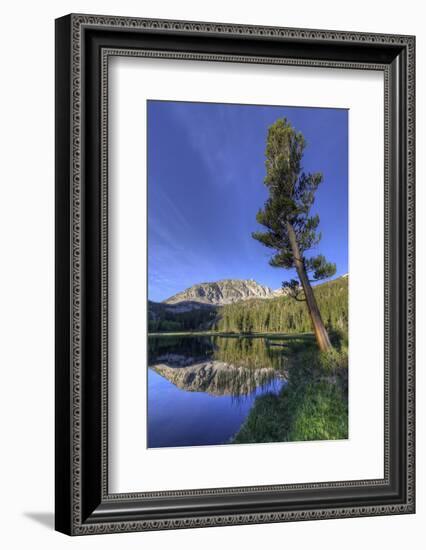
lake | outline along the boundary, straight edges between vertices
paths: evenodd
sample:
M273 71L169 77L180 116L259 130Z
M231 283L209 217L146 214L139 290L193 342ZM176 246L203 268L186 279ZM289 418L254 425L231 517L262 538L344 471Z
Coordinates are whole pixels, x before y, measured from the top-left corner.
M267 393L278 393L287 382L285 349L289 338L246 337L242 336L148 336L148 448L227 444L238 431L246 418L256 398Z

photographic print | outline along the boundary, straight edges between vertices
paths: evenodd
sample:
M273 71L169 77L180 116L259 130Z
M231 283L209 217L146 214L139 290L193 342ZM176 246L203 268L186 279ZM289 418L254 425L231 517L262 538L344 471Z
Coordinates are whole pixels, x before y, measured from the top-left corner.
M184 102L149 100L147 104L148 206L148 369L147 444L149 448L348 439L348 281L348 113L347 109Z
M55 21L55 530L71 535L80 535L411 514L415 509L415 36L264 26L69 13Z

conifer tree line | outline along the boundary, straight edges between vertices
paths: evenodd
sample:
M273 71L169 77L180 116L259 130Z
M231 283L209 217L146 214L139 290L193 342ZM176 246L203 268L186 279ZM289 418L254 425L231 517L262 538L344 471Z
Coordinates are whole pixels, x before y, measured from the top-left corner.
M305 304L294 300L289 296L265 300L255 300L240 302L222 307L215 324L215 329L221 332L249 333L254 332L276 332L289 333L312 332L311 318ZM347 332L348 320L348 278L341 278L330 282L314 287L315 296L327 329Z
M154 315L150 315L148 322L148 328L149 332L169 332L190 331L210 329L216 316L216 310L214 307L197 309L190 311L179 313L168 310L164 307L158 309L158 304Z
M312 325L310 315L304 303L294 300L289 295L270 299L257 299L239 302L217 308L203 309L182 313L173 313L164 308L156 312L156 319L149 319L149 332L172 332L210 330L227 333L275 332L286 333L312 332ZM347 332L348 316L348 279L344 277L314 287L314 292L327 329Z

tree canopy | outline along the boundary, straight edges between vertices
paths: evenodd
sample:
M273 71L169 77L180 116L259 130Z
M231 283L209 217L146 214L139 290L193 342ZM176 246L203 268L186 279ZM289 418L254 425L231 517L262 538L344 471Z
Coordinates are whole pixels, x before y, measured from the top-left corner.
M268 189L269 195L263 209L259 210L256 218L258 223L265 227L267 231L257 231L252 234L253 238L275 251L269 262L271 266L289 269L296 267L294 253L290 242L289 227L293 229L306 272L311 274L311 279L315 281L328 278L335 274L336 270L335 264L328 262L322 254L308 258L304 257L305 252L317 246L321 239L321 234L318 230L320 220L318 215L311 215L310 211L315 199L315 194L323 178L321 173L304 173L301 163L306 143L302 134L294 129L285 117L277 120L268 130L266 153L266 175L264 182ZM290 287L295 286L293 279L282 286Z
M283 282L283 287L287 287L294 298L306 302L319 348L323 351L330 349L331 343L322 319L311 285L311 277L315 281L331 277L336 271L336 266L326 260L324 256L309 257L304 254L318 244L322 236L318 229L320 220L318 215L311 215L311 210L317 189L322 180L322 174L316 173L306 174L302 169L301 163L306 144L303 135L292 127L285 117L277 120L268 130L266 153L266 175L264 182L269 192L267 201L257 215L257 221L267 229L263 232L258 231L252 234L253 238L275 251L269 262L272 267L292 268L296 269L300 284L294 279ZM303 290L303 298L299 297Z

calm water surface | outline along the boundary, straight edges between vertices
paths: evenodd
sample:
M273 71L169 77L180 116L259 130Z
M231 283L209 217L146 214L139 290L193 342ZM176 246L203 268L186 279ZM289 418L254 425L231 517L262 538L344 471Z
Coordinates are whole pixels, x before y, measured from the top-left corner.
M150 336L149 342L148 395L148 448L226 444L237 433L258 396L268 393L278 393L286 383L285 360L283 354L286 340L240 337Z

